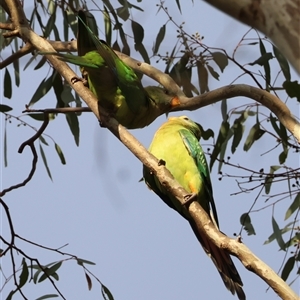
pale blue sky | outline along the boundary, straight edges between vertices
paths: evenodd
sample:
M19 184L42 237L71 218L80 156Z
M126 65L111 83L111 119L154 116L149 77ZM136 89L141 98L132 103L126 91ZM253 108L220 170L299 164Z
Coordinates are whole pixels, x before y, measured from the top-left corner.
M236 299L226 289L213 264L202 249L185 220L167 206L142 183L138 182L142 175L142 164L107 130L99 127L92 113L84 113L80 118L80 146L76 147L63 115L59 115L47 128L45 133L49 135L61 146L67 161L66 166L62 166L49 138L49 148L43 145L54 182L49 180L40 157L34 178L24 187L7 194L4 199L10 208L16 232L23 237L46 246L56 248L68 243L62 250L97 263L89 268L111 291L116 300L123 299L163 300ZM190 33L198 32L205 37L204 44L225 49L230 53L248 28L219 12L202 1L185 1L180 16L174 0L164 1L177 23L186 22L185 30ZM214 195L222 231L230 236L240 231L239 216L248 210L258 192L229 196L239 190L234 180L226 178L219 182L215 166L212 173ZM18 127L14 119L8 126L8 168L1 168L2 189L25 179L31 167L31 153L27 147L22 155L17 153L20 144L34 133L29 127ZM277 271L281 264L283 256L276 243L262 246L272 231L271 219L272 209L251 215L257 234L249 237L243 231L243 241L255 254ZM66 261L59 271L60 279L57 284L67 299L101 299L100 287L94 279L92 291L88 291L84 274L75 261ZM260 155L275 145L274 139L266 137L254 145L248 154L244 152L241 145L231 159L233 163L241 164L257 170L263 167L267 170L271 164L278 164L277 158L282 147L267 155ZM14 88L12 100L2 98L1 103L15 107L14 115L19 115L29 101L41 79L45 77L49 70L46 64L41 71L32 72L32 66L21 74L21 85L19 89ZM238 260L233 258L244 283L244 289L248 300L264 299L269 300L278 298L271 289L266 293L267 285L259 278L246 270ZM145 44L151 54L153 41L159 29L167 18L161 11L157 16L155 3L147 4L147 15L134 11L133 18L139 22L142 15L145 32ZM171 115L187 115L205 128L213 128L217 134L221 121L220 103L194 112L178 112ZM42 264L65 258L49 251L45 251L17 242L28 255L39 258ZM147 148L156 130L166 119L162 116L147 128L131 131ZM55 293L50 284L45 282L37 285L27 284L24 289L28 299L34 299L46 293ZM218 81L211 79L210 90L228 84L241 73L238 69L228 68ZM243 63L250 62L259 57L257 46L245 47L236 55ZM166 43L162 44L160 53L172 50L175 38L175 28L170 22L167 26ZM54 107L56 101L54 93L50 93L36 104L34 108L45 108ZM275 207L275 217L281 226L288 203L284 202ZM253 102L242 97L227 101L229 107ZM8 238L8 228L4 213L2 212L2 235ZM11 275L8 255L1 263L6 275ZM288 161L290 166L299 167L299 158L292 154ZM255 85L250 79L244 76L237 82ZM254 123L253 117L246 122L246 134ZM95 13L101 31L103 32L102 16ZM1 152L2 147L4 118L1 113ZM230 174L239 174L239 170L227 168L223 170ZM41 124L26 117L24 119L38 128ZM264 206L264 198L260 197L256 209ZM211 140L202 142L204 150L212 144ZM292 108L295 114L299 117L299 108L296 103ZM157 65L153 59L153 65L164 70L164 64ZM132 58L141 58L133 49ZM5 298L9 291L9 283L3 294ZM287 189L284 184L273 190ZM7 50L1 54L3 58L10 54ZM292 286L299 293L299 283ZM23 67L29 57L21 60ZM4 73L3 69L0 73L2 83ZM26 9L27 17L31 8ZM1 153L1 166L4 161ZM13 299L22 299L18 295ZM292 78L297 79L294 73Z

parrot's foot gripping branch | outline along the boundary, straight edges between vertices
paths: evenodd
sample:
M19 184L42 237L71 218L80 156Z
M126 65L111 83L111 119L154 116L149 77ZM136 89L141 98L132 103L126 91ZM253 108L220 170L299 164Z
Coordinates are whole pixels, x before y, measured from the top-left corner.
M185 200L184 204L181 205L188 207L192 202L197 201L198 197L197 199L198 196L197 193L193 193L191 194L185 195L184 198L184 202Z

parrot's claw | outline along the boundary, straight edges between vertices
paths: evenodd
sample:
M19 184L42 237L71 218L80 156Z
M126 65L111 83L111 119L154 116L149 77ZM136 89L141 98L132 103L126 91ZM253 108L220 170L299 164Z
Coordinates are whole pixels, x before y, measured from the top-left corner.
M165 166L166 164L166 162L164 160L160 159L159 158L158 165L159 166L163 166L161 165Z
M106 127L103 122L99 119L99 126L103 128L107 128Z
M184 197L184 203L181 205L185 206L189 206L193 201L197 201L197 196L199 196L195 193L190 194L186 195Z
M80 81L82 82L84 86L88 87L88 81L84 78L74 77L72 78L71 79L71 83L74 84L79 81Z

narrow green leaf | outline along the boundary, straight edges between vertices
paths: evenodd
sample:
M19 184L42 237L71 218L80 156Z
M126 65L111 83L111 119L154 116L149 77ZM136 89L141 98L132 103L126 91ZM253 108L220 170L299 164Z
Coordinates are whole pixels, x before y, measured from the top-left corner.
M180 12L181 13L182 13L180 4L180 0L176 0L176 3L178 8Z
M288 277L294 266L295 262L295 256L291 256L287 261L283 268L281 275L281 277L285 282Z
M286 160L288 153L288 148L285 149L280 153L279 158L279 162L280 164L284 164L284 163Z
M48 146L49 145L43 136L41 135L39 138L42 143Z
M42 300L46 299L60 297L56 294L46 294L48 295L44 295L36 299L37 300Z
M250 235L256 235L255 229L254 228L251 222L251 217L250 219L249 213L245 213L241 215L240 220L240 224L242 225L244 230L246 230L247 234Z
M36 66L35 65L34 70L37 70L41 68L42 66L43 68L43 66L47 61L47 60L46 56L42 56L40 60Z
M77 36L77 20L76 16L72 10L63 10L64 15L64 19L67 20L68 24L69 24L72 31L75 37ZM69 40L67 37L65 40Z
M259 123L256 123L250 130L245 142L243 149L244 151L248 151L250 149L254 142L261 138L265 131L260 128Z
M270 82L271 80L271 76L269 60L267 59L263 64L264 69L265 73L266 85L266 90L269 91ZM261 39L259 39L260 51L262 56L266 55L267 53L263 43Z
M90 290L92 289L92 281L89 275L85 272L85 276L87 281L89 291Z
M158 51L161 43L163 40L165 36L166 30L166 24L164 24L160 29L157 35L155 43L153 49L153 54L157 54Z
M4 156L4 166L6 167L8 166L7 151L7 121L5 121L4 132L3 150Z
M234 124L232 129L234 134L231 149L232 154L234 154L242 138L244 131L245 126L241 123L239 122L235 124Z
M179 61L178 60L169 73L169 74L176 83L180 86L182 86L181 78L182 78L181 74L183 73L186 68L186 64L187 65L189 61L190 55L188 52L185 52ZM174 46L174 48L171 55L172 58L176 49Z
M65 105L66 106L73 102L77 102L76 101L72 92L72 88L68 85L63 85L63 89L60 91L60 95L59 97L61 100ZM61 103L60 101L59 103Z
M127 21L127 20L129 17L130 16L129 11L127 7L120 7L116 9L117 15L125 21Z
M279 137L280 135L280 130L277 124L276 125L276 121L278 121L278 119L274 117L273 116L271 112L270 114L270 121L273 128L276 132L278 135Z
M32 268L37 269L37 270L34 275L33 277L33 281L36 285L38 278L38 277L42 271L42 269L38 266L31 266Z
M65 101L62 95L64 88L61 76L57 73L55 69L54 68L52 75L52 85L54 92L56 96L57 102L56 107L64 107L68 106Z
M272 175L268 175L265 180L265 184L264 182L265 188L265 193L268 194L269 194L271 187L271 185L273 181L273 177Z
M20 84L20 74L19 63L19 59L17 59L13 61L14 72L15 78L15 83L18 88ZM15 41L18 41L18 39L15 39Z
M285 244L285 249L286 249L292 246L297 246L299 244L300 240L300 233L298 232L296 232L295 235L296 236L294 236L288 240Z
M46 81L46 78L42 80L42 81L38 87L36 91L29 102L28 106L31 106L41 99L42 97L46 95L51 88L52 86L53 76L50 76Z
M106 7L107 6L104 6L104 10L103 14L105 30L105 36L106 42L109 46L111 45L112 33L112 28L111 24L112 24L109 13Z
M72 134L73 134L75 142L78 147L79 143L79 137L80 131L78 119L77 115L75 113L71 112L71 113L66 114L66 119L67 121Z
M102 284L101 291L104 298L110 300L114 300L114 298L110 291L109 290L106 286Z
M284 241L282 237L281 230L280 230L278 225L276 221L272 215L272 226L274 233L275 237L280 248L280 249L285 251L286 249L285 250L285 245Z
M113 45L112 48L115 50L120 52L121 50L117 40L116 40Z
M231 148L231 152L234 153L240 142L242 138L244 131L245 127L243 124L247 119L249 115L250 110L246 110L239 112L240 114L240 116L234 120L234 123L231 129L234 135L232 144Z
M219 158L218 173L221 171L223 164L223 163L225 156L226 151L228 142L232 137L233 136L233 132L232 128L229 128L227 135L227 136L221 147L221 152L220 150Z
M66 14L67 14L65 10L61 11L63 12L63 30L64 40L67 41L69 40L69 26Z
M52 180L52 178L50 170L48 166L46 157L43 149L40 143L40 150L41 156L43 161L48 175L51 180Z
M7 67L6 69L5 67L4 82L4 97L5 97L9 99L12 97L12 82L10 74Z
M211 53L212 55L212 57L215 62L218 66L220 68L221 72L223 72L225 68L228 64L228 59L226 55L224 53L220 52L215 52Z
M23 258L22 263L22 271L19 277L19 285L18 287L20 288L24 286L26 284L29 274L28 268L25 258Z
M283 220L287 220L295 211L300 209L300 193L298 193L295 198L294 200L287 210L285 215L285 219Z
M56 273L57 270L61 267L62 263L62 261L55 263L54 265L49 268L45 268L44 273L40 278L38 281L39 283L43 281L49 276L51 276L57 280L58 280L58 275Z
M135 50L139 52L141 55L143 59L146 63L150 64L150 60L146 49L142 43L138 44L135 44Z
M270 171L265 180L265 184L264 182L265 188L265 193L268 194L269 194L274 177L274 172L278 170L278 169L282 167L281 166L277 166L275 165L270 167Z
M297 98L297 101L300 102L300 83L299 85L298 81L286 81L283 83L283 87L286 91L289 97L294 98L294 97Z
M208 72L205 66L202 61L197 61L197 67L198 77L198 81L200 89L200 93L202 94L208 91Z
M0 104L0 112L7 112L12 110L13 108L9 106L2 104Z
M15 294L17 290L12 290L7 297L6 300L11 300L13 295Z
M34 119L35 120L40 121L44 121L44 113L32 113L25 115L28 116Z
M66 161L63 153L59 145L55 143L55 149L60 159L62 164L65 165L66 163Z
M77 263L80 265L86 264L93 265L97 265L95 263L84 259L78 258L77 259Z
M225 123L228 119L227 108L227 99L223 99L221 102L221 111L223 120Z
M226 120L226 122L223 121L221 124L220 130L217 139L216 144L211 155L210 164L210 170L211 170L214 163L221 150L222 146L226 139L228 135L229 131L229 124Z
M24 72L30 64L34 61L36 60L37 54L33 55L32 55L25 65L23 69Z
M51 14L45 27L44 34L44 38L49 38L50 35L52 30L54 29L55 25L56 18L56 14ZM49 3L51 2L53 1L49 1Z
M144 38L144 30L142 26L138 23L132 20L131 23L133 33L134 37L134 42L137 44L141 44Z
M278 49L278 48L273 45L273 52L277 60L278 61L282 71L287 81L290 81L291 78L289 65L287 60L286 59Z
M294 225L294 221L291 222L284 226L285 227L280 230L281 234L281 235L293 229ZM274 233L272 233L264 243L265 244L263 245L268 244L275 240L276 237Z
M210 65L206 65L211 75L217 80L219 80L219 75Z

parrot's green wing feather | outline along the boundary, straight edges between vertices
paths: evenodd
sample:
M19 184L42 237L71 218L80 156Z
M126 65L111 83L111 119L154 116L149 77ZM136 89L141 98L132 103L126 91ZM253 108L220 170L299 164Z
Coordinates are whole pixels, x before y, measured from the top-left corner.
M124 63L106 43L98 38L98 31L96 22L94 16L88 12L81 10L78 13L78 35L77 40L78 56L69 54L49 53L40 53L56 55L61 60L80 66L80 70L83 76L86 80L89 88L98 99L99 107L103 107L109 113L120 123L130 129L146 127L160 115L169 111L180 103L177 97L172 97L164 93L162 88L154 87L149 87L144 89L139 79L134 70Z
M216 223L217 227L219 227L218 217L214 200L213 195L211 180L207 162L202 148L194 134L190 130L182 129L178 131L187 150L194 160L200 175L201 179L204 184L205 191L211 207L213 214L214 220Z
M200 130L198 125L185 116L171 118L158 129L149 148L149 152L158 158L164 160L167 168L178 182L189 192L197 195L197 201L210 217L218 229L218 219L212 191L212 186L208 168L204 153L198 141L200 137ZM202 247L214 263L226 287L241 300L247 299L242 288L243 284L239 275L228 252L215 246L205 234L200 230L187 209L160 183L157 177L144 166L143 169L143 175L146 183L167 205L175 210L188 221Z

